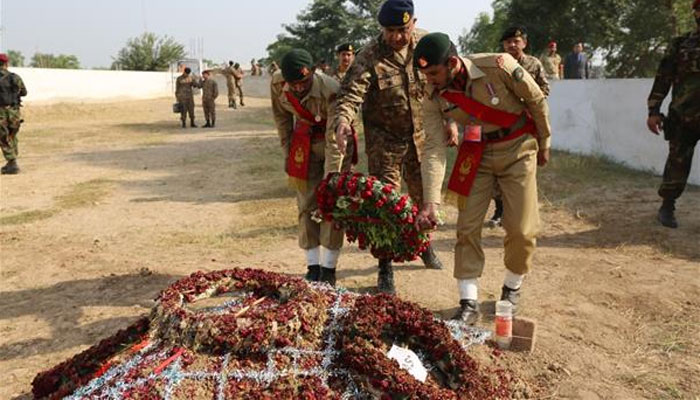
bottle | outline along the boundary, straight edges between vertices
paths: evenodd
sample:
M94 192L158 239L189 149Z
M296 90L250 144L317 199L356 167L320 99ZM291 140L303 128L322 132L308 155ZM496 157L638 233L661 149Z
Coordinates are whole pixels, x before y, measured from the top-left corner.
M506 350L509 349L512 339L512 303L506 300L503 300L496 302L495 325L495 341L500 349Z

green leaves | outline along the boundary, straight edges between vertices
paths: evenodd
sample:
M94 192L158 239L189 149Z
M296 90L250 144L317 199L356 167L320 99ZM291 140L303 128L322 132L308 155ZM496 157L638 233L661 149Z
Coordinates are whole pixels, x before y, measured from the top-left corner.
M153 33L147 32L138 37L129 39L125 47L120 50L112 65L112 69L117 69L143 71L164 71L168 69L171 63L180 59L185 56L184 46L168 36L159 37Z

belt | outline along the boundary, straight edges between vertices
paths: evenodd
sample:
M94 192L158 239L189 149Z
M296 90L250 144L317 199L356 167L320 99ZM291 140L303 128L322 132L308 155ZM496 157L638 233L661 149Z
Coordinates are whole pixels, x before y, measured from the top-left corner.
M515 139L525 133L530 133L534 134L536 132L520 132L526 125L529 122L527 113L522 113L518 120L514 123L511 127L498 129L493 131L487 132L483 134L485 141L503 141ZM520 133L516 135L515 133Z

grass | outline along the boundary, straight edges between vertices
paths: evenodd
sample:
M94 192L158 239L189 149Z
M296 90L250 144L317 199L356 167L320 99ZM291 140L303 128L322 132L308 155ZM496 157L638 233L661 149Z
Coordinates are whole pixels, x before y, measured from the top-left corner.
M50 218L55 215L57 211L53 209L47 210L33 210L10 215L6 216L0 217L0 226L26 224Z

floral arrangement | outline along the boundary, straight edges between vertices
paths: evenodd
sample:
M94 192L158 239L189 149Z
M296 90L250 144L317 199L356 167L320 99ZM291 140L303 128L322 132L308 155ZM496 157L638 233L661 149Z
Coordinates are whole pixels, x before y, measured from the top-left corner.
M414 222L418 212L418 208L407 195L400 195L392 185L383 183L376 178L358 173L346 172L342 173L331 173L317 186L318 220L333 221L336 228L343 229L349 242L357 241L360 249L369 249L374 257L380 259L391 259L398 262L415 260L429 245L430 235L415 228Z
M365 390L384 399L506 399L510 397L508 377L501 371L492 371L480 368L476 361L469 357L444 324L436 322L432 313L413 304L385 294L374 296L359 297L343 322L342 341L340 345L340 363L354 374ZM422 383L400 367L396 361L386 357L389 346L394 343L400 343L419 351L426 363L433 367L427 383Z

